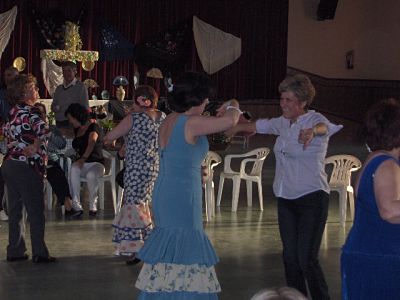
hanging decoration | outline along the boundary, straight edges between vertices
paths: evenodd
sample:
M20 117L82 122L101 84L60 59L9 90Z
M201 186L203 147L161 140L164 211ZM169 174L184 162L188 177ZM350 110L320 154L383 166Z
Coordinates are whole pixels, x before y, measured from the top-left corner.
M136 89L137 88L139 84L140 76L139 72L137 70L134 72L133 81L134 85L134 89Z
M60 61L78 61L93 62L97 61L99 56L97 51L81 51L82 43L79 34L79 26L71 22L67 21L65 26L66 30L65 35L65 50L44 49L40 51L40 57L46 59L50 59Z
M193 19L193 31L196 48L204 70L209 74L213 74L237 60L241 55L241 39L231 34L225 32L205 22L194 16Z
M53 97L53 95L57 86L61 85L63 83L62 68L54 63L51 59L47 59L43 58L41 60L41 69L43 76L43 80L47 90L48 90L51 97Z
M72 51L58 50L46 49L40 51L40 57L42 58L55 60L62 61L97 61L99 56L97 51Z
M68 21L64 24L66 25L65 34L65 39L64 50L69 51L73 51L71 52L77 51L82 49L82 42L80 38L79 31L79 26L69 21Z
M17 72L21 72L25 69L26 65L26 62L24 58L22 57L16 57L13 62L13 67L14 67L19 71Z
M51 11L43 14L43 11L38 11L35 5L32 1L28 1L29 10L29 14L35 28L38 34L38 39L41 43L41 47L45 49L64 49L65 39L64 40L65 30L65 24L67 20L64 14L61 10L57 9ZM72 19L73 23L74 23L80 26L85 17L87 9L84 3L81 8L77 17Z
M163 77L163 75L160 69L156 68L151 68L151 69L147 71L146 76L150 78L158 79L162 79Z
M15 21L17 14L17 6L14 6L13 8L8 11L1 14L0 15L0 59L9 41L11 33L13 30L15 25Z
M87 79L83 81L83 83L86 87L86 88L90 89L88 88L95 88L99 87L98 83L95 80L91 79Z
M164 73L171 71L175 71L183 68L186 60L189 56L192 43L192 19L190 18L169 28L169 29L135 46L135 61L137 64L145 66L149 68L155 67L160 69Z
M100 60L103 61L126 60L131 60L134 56L134 45L128 40L124 36L111 26L103 23L100 23Z
M95 63L94 61L82 61L82 68L86 71L90 71L94 69Z

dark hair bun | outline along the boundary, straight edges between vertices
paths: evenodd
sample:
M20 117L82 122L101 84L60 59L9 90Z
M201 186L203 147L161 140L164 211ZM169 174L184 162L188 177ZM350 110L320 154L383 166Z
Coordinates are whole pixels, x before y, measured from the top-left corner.
M184 112L188 110L193 107L201 105L204 101L206 99L212 96L214 90L213 89L209 77L204 74L193 72L187 72L182 75L173 86L173 89L168 98L168 104L170 109L176 112Z

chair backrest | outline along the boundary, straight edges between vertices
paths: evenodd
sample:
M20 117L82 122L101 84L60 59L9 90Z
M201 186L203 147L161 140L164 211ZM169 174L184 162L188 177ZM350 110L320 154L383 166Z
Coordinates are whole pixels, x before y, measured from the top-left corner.
M329 185L342 185L349 186L351 183L351 173L360 169L362 165L360 160L356 157L351 155L333 155L325 159L325 165L329 164L333 164L333 169L329 179Z
M111 176L115 178L116 174L116 158L113 154L108 151L103 149L102 151L103 155L104 158L110 160L110 168L108 172L109 173L105 173L104 176Z
M253 165L252 169L249 174L249 175L254 176L260 176L262 171L263 164L266 158L270 152L270 149L266 147L260 147L262 148L257 148L247 153L246 152L246 156L255 156L256 160Z
M204 158L204 163L207 167L207 172L208 174L210 179L212 180L213 171L214 167L215 167L222 162L222 159L220 155L213 151L208 151L208 152L205 159Z

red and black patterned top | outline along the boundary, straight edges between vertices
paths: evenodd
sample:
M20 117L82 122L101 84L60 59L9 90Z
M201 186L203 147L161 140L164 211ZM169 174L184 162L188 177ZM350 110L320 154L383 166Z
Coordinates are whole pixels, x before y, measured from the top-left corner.
M34 168L36 172L42 176L46 175L47 154L47 137L49 132L48 127L41 117L39 109L33 106L25 104L22 105L18 104L11 108L9 115L9 121L4 126L4 135L7 139L7 153L4 160L8 159L26 162L30 166ZM42 142L37 153L30 157L25 156L23 153L23 149L29 145L33 144L35 139L41 140Z

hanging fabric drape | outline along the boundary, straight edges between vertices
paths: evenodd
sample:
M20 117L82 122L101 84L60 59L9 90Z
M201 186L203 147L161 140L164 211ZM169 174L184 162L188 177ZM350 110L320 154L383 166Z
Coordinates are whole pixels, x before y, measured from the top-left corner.
M183 21L171 26L165 31L161 32L150 38L135 46L135 62L139 65L150 68L154 67L159 69L163 72L171 72L175 70L182 69L189 56L192 42L191 18L188 18Z
M119 32L116 29L109 25L101 22L100 29L100 60L105 61L124 60L128 60L133 59L134 55L134 45Z
M15 25L15 21L17 14L17 6L14 6L13 8L8 11L4 13L0 14L0 60L2 55L2 54L9 41L11 33L13 30Z
M41 62L41 69L43 76L43 80L46 87L46 88L51 96L52 97L55 91L56 87L62 84L63 83L62 68L58 66L50 59L42 59Z
M0 68L1 73L11 65L15 57L24 57L26 61L26 68L24 72L31 73L39 78L40 96L44 98L50 98L42 79L41 68L40 49L53 49L44 38L49 38L53 45L59 45L62 36L58 34L58 26L53 27L47 16L53 16L53 21L80 20L80 33L84 49L91 51L100 51L101 32L97 22L101 20L112 26L134 45L142 44L144 55L142 60L140 56L135 60L125 60L99 61L89 73L79 66L77 75L83 81L89 77L95 80L101 86L94 91L100 99L100 92L106 88L114 98L116 88L111 84L116 75L123 74L131 83L135 70L140 73L140 85L146 80L146 72L152 67L158 67L165 77L176 79L184 70L204 71L198 55L193 37L193 15L197 16L201 20L242 39L241 58L210 76L216 90L215 99L223 100L232 98L247 99L274 99L279 96L276 88L285 77L287 64L288 0L273 0L257 1L239 0L235 1L227 0L180 0L158 1L127 0L111 1L85 0L87 7L86 15L81 9L82 1L40 0L0 0L0 13L8 11L17 4L18 12L8 44L1 57ZM172 27L188 19L187 30L173 32ZM188 42L187 46L179 47L179 41ZM161 96L166 96L166 90L162 84ZM131 85L125 98L131 99ZM183 50L175 54L169 50ZM188 32L192 37L181 36ZM170 51L163 55L163 48ZM32 14L32 6L38 14ZM40 29L45 30L45 37ZM39 27L37 21L44 25ZM158 54L152 58L152 53Z
M213 74L225 67L231 64L239 58L241 54L241 39L223 31L211 25L204 22L195 16L193 18L193 31L196 48L203 68L208 74Z

